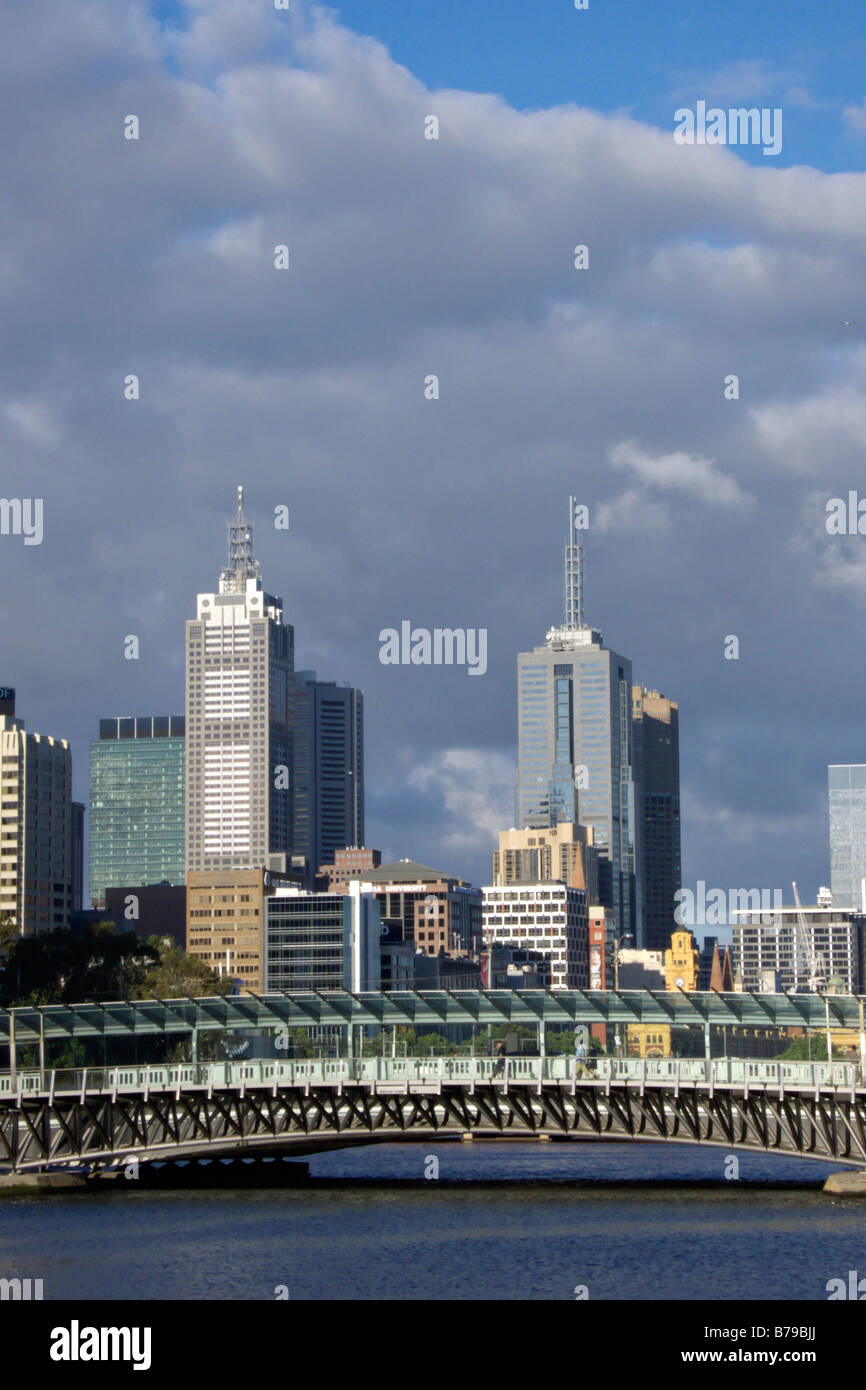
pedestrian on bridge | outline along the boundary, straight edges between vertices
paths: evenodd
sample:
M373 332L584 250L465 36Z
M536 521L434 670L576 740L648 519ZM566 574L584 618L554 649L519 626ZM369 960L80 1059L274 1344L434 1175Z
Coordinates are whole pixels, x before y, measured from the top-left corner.
M582 1034L578 1034L576 1038L575 1056L576 1064L576 1076L581 1077L586 1074L586 1062L587 1054L585 1042Z

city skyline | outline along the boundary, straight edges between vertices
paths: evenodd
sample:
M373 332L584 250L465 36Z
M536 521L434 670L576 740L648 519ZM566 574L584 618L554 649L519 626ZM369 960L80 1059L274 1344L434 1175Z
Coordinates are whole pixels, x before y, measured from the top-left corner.
M860 536L826 532L826 503L851 491L864 436L860 237L866 196L851 169L864 148L840 16L800 80L770 60L721 69L747 16L739 5L725 44L693 25L678 29L670 63L657 37L649 89L630 113L602 102L574 12L557 53L558 83L521 65L516 28L494 25L502 79L490 95L482 60L425 48L415 29L389 37L397 9L346 4L342 21L297 1L279 42L261 4L234 6L245 22L208 24L185 6L159 6L160 23L100 2L72 12L63 79L41 44L38 14L15 16L23 62L6 72L5 103L38 97L45 121L11 157L17 197L7 309L6 395L0 406L8 453L7 494L44 499L42 544L11 534L0 537L4 653L31 726L71 740L77 798L86 796L84 751L101 713L180 708L183 669L173 619L211 577L228 494L244 473L264 571L288 601L298 632L297 666L352 680L367 695L368 831L388 858L420 853L480 882L495 833L512 821L516 711L512 654L537 642L539 616L558 613L559 574L549 567L548 535L569 492L590 508L588 612L630 657L636 674L682 701L683 883L819 886L828 880L826 766L865 756L856 633L866 592ZM785 145L776 163L749 149L689 149L673 141L675 109L702 100L785 105ZM488 630L487 674L381 666L376 634L405 617L424 626ZM80 209L57 256L44 201ZM807 632L810 651L780 710L776 682ZM140 94L140 140L123 138L130 82ZM95 85L96 97L73 130L67 107ZM850 678L827 684L840 652L850 653ZM276 505L291 509L288 533L267 525ZM128 633L141 638L139 662L123 660ZM274 246L289 246L289 270L274 269ZM740 637L739 660L723 659L728 634ZM440 140L423 137L429 113L439 116ZM589 246L589 271L575 269L576 245ZM311 72L330 116L308 98ZM444 86L431 60L456 64ZM395 179L408 220L393 217ZM439 376L439 399L424 397L429 375ZM739 398L725 398L724 380L739 377ZM126 376L138 377L138 399L124 397Z

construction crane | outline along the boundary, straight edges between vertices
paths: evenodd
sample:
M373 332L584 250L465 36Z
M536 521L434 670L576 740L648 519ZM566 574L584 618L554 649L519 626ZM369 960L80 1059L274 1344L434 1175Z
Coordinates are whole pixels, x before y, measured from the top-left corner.
M823 956L816 953L812 934L807 926L798 891L796 882L792 883L797 913L798 924L796 932L795 963L795 971L796 983L799 984L801 973L801 962L806 964L808 971L808 989L818 994L825 983L825 965Z

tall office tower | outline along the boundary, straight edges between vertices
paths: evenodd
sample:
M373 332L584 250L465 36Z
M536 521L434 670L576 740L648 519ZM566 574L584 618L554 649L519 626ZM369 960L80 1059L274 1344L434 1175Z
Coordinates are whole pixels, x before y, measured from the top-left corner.
M184 771L185 755L184 716L106 717L99 720L99 739L90 742L90 799L89 892L93 906L105 906L107 888L143 886L164 883L179 885L184 883Z
M866 911L866 773L866 764L830 765L828 769L829 811L832 903L837 907Z
M583 617L583 549L574 525L575 501L570 499L568 543L565 552L565 623L547 632L545 645L518 655L519 782L518 787L518 816L521 829L551 827L564 820L591 827L599 858L599 893L602 903L615 914L617 932L635 932L635 825L631 743L632 662L604 646L601 632L585 624Z
M643 946L650 950L667 950L675 924L675 894L682 888L680 813L678 705L657 692L635 685L632 692L634 781L636 794L636 862L641 868L636 878L637 920L643 923Z
M71 793L71 756L68 741L26 732L24 722L15 716L15 690L4 686L0 690L0 912L8 914L23 935L68 925L73 905L73 840L74 822Z
M228 524L228 562L221 572L218 593L198 594L196 618L186 623L186 872L227 871L239 868L285 868L292 850L293 714L294 632L283 620L282 600L263 590L259 566L253 555L252 532L243 511L243 489L239 487L237 514Z
M294 710L294 855L305 859L305 878L309 887L322 866L335 863L336 852L352 846L364 845L363 692L340 683L318 681L314 670L295 673Z

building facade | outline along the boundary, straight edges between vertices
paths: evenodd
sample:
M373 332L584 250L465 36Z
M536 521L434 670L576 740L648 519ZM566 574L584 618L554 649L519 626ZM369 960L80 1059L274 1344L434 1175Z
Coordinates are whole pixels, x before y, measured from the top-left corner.
M364 844L363 692L346 685L317 680L316 671L299 671L294 676L294 855L305 858L307 883L311 885L321 866L334 863L337 851Z
M406 859L359 874L359 881L377 896L382 923L399 927L403 940L414 942L417 950L429 955L467 956L476 954L481 942L482 922L482 894L467 882L430 866Z
M572 883L577 859L581 859L588 901L593 904L599 901L598 855L592 843L593 829L562 820L550 828L514 829L499 831L499 848L492 854L492 883L498 885L525 882L557 881Z
M228 562L221 572L218 592L198 594L196 618L186 623L186 864L188 872L221 872L266 866L276 871L288 868L292 851L294 629L284 621L282 599L263 591L259 566L253 555L252 531L243 511L243 488L238 489L238 513L228 524Z
M94 905L105 905L107 888L162 883L183 884L185 871L184 798L185 772L185 721L183 716L109 717L99 721L99 738L90 742L90 796L89 895Z
M832 899L836 907L866 912L866 764L846 765L829 765L828 771L829 821Z
M519 766L517 800L519 829L545 829L564 821L591 827L593 844L599 852L600 900L615 913L619 932L635 932L635 813L632 759L632 662L604 645L602 633L583 622L583 550L574 530L574 502L571 498L569 538L565 553L565 623L548 631L545 644L518 655Z
M669 991L679 990L690 991L697 991L700 971L700 953L691 932L681 929L672 933L669 948L664 951L665 988Z
M300 886L288 876L263 868L220 871L189 871L187 875L186 916L186 953L198 957L217 973L226 973L232 982L232 989L242 993L263 991L266 969L265 938L265 902L281 884Z
M814 992L816 987L823 992L859 994L862 990L863 977L861 971L865 915L835 907L804 907L805 935L800 927L797 909L792 906L775 910L772 914L744 912L733 926L732 958L734 973L745 991L764 992L764 984L770 979L778 983L781 992Z
M319 891L332 892L347 891L349 881L353 878L358 878L381 866L381 852L375 849L354 845L335 852L334 863L320 866L316 876L315 888Z
M636 812L636 891L637 895L636 920L643 925L642 945L651 950L667 950L674 928L675 894L682 888L678 705L657 692L636 684L632 689L633 748Z
M545 960L549 963L551 989L580 989L589 988L589 939L588 916L585 892L565 884L549 882L530 885L516 885L483 887L482 928L485 949L503 945L526 953L527 963Z
M8 914L23 936L68 925L74 904L72 766L68 741L25 731L24 722L15 716L15 690L4 686L0 690L0 913Z
M357 881L344 893L319 893L292 887L281 887L266 900L266 987L269 992L281 991L346 990L355 992L382 989L381 950L381 928L378 905L373 894L362 891Z

